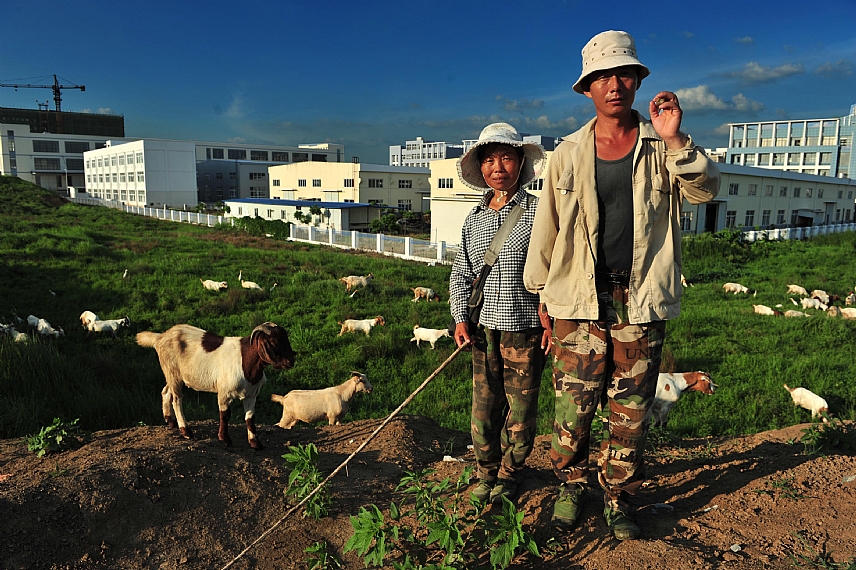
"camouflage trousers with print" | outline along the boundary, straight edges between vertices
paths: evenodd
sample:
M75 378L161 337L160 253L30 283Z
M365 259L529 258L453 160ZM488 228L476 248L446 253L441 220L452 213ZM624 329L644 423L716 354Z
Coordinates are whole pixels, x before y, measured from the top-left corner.
M600 310L599 321L577 321L556 319L553 332L553 381L556 397L551 459L557 477L564 483L587 483L589 469L589 446L592 421L599 406L608 411L598 462L598 481L605 491L605 506L627 513L631 510L626 496L636 492L644 479L643 457L648 428L647 416L655 393L665 333L665 321L634 325L627 322L627 289L621 286L598 287Z
M511 479L516 477L532 450L537 429L538 395L546 358L540 346L543 329L539 327L517 332L501 331L481 327L472 337L473 389L471 431L479 478L493 482L497 477Z

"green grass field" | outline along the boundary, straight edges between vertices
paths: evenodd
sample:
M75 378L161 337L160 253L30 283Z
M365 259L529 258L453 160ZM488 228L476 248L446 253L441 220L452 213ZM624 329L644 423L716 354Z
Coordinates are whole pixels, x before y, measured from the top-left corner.
M226 336L245 336L259 323L270 320L287 328L298 356L295 368L284 372L271 369L256 408L259 423L275 424L282 410L268 394L339 384L355 369L366 373L375 388L371 395L357 395L346 420L387 416L454 351L451 339L440 339L435 350L409 342L414 324L441 329L449 323L448 292L449 268L260 237L228 227L212 229L130 215L112 209L64 204L50 193L12 177L0 177L0 320L5 323L34 314L67 331L65 338L40 338L22 345L0 337L0 439L32 434L58 417L68 421L78 417L84 430L162 423L159 394L164 382L155 351L137 346L133 334L145 330L161 331L183 322ZM669 323L664 366L673 371L707 369L720 387L714 397L688 393L671 412L669 431L684 437L751 433L807 421L810 413L794 407L781 383L806 387L826 397L835 416L853 420L856 395L852 344L856 322L818 315L804 320L753 315L752 302L793 308L785 293L787 284L795 283L841 295L853 290L856 274L851 261L856 251L856 235L847 233L801 242L763 242L748 246L740 244L735 234L704 235L684 240L684 273L694 286L685 291L682 317ZM470 357L467 353L454 360L403 412L424 415L447 427L468 431L471 392ZM105 336L87 337L77 318L86 309L105 319L128 316L133 324L115 339ZM184 407L190 420L217 418L214 394L189 392ZM338 335L343 318L370 318L381 314L387 322L370 335ZM540 400L539 432L550 433L553 400L549 371L545 371ZM375 280L351 299L338 277L373 272ZM442 301L413 303L409 287L428 286L441 293ZM724 294L720 285L735 280L758 292L756 297ZM230 291L221 293L204 290L198 279L228 280ZM239 288L238 272L269 290L258 294ZM241 422L243 413L233 413L234 422Z

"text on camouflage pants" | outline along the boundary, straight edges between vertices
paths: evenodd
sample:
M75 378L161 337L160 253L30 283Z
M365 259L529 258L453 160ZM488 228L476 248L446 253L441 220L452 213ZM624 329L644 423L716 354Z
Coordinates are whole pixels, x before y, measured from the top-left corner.
M538 397L542 373L546 358L540 346L543 329L539 327L517 332L500 331L481 327L473 336L473 395L471 421L471 431L479 478L490 481L497 478L514 479L532 450L537 427Z
M553 383L556 395L554 429L551 450L551 460L557 477L564 483L587 483L589 467L589 445L591 425L598 405L609 405L608 431L601 444L598 479L605 492L605 506L628 513L630 507L625 496L635 492L644 480L643 454L648 427L646 417L655 393L665 333L665 321L636 325L626 323L626 289L617 286L609 289L607 298L600 292L601 309L598 321L576 321L556 319L553 332Z

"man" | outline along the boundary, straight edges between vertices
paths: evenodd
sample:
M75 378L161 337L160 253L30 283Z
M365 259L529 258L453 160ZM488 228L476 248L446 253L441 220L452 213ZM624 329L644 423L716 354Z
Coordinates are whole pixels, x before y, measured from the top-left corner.
M548 166L547 179L536 214L523 278L527 289L540 295L539 315L543 326L550 330L556 400L551 460L561 484L551 520L561 530L573 528L579 515L587 481L591 422L598 406L609 402L608 438L602 443L598 480L605 493L604 517L617 540L638 538L641 529L633 522L627 495L635 492L644 480L643 456L650 407L655 392L667 319L679 316L681 295L680 212L683 198L696 205L711 200L717 193L720 175L716 166L680 129L682 113L676 94L661 90L649 104L650 122L632 109L637 89L650 70L637 59L634 39L627 32L609 31L594 36L583 49L583 70L573 89L591 99L597 117L559 144Z

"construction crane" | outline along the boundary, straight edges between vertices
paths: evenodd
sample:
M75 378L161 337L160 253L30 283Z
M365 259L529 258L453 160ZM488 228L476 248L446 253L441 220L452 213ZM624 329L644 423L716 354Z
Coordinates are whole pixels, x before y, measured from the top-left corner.
M22 84L12 84L0 83L0 87L23 88L47 88L53 90L55 106L57 113L61 112L61 89L78 89L85 92L85 85L60 85L57 77L54 73L53 77L54 81L52 85Z

